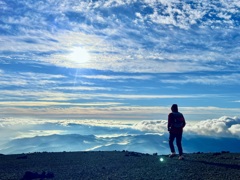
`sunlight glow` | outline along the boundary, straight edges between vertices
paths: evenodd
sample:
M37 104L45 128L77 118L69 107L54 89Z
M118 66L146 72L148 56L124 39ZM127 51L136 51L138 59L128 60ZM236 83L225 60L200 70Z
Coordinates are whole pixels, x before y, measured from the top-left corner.
M85 48L81 47L75 47L71 49L71 52L68 57L70 58L68 59L78 64L80 64L88 62L90 60L90 56L88 52Z

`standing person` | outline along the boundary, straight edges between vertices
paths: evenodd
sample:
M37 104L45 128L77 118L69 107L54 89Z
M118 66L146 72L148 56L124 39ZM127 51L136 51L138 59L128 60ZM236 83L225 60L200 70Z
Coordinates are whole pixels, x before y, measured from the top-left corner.
M169 140L169 144L171 152L172 153L168 156L170 157L174 157L176 154L174 146L174 144L173 144L176 137L176 142L178 149L179 154L179 158L180 160L184 158L183 155L182 142L181 144L182 139L183 129L186 124L185 119L182 113L178 112L178 106L177 104L173 104L171 108L172 112L168 114L168 122Z

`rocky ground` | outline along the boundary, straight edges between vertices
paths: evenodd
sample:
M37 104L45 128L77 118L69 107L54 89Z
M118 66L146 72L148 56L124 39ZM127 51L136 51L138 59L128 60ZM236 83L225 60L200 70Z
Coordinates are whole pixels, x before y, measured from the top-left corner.
M41 153L33 153L17 155L0 155L0 179L4 180L35 179L75 180L87 179L102 180L135 180L176 180L180 179L203 180L236 180L240 179L240 153L231 153L227 152L213 153L201 153L185 154L185 160L178 160L178 157L170 158L166 155L152 155L133 152L121 151L107 151L95 152L73 152L49 153L45 152ZM164 161L160 161L161 158Z

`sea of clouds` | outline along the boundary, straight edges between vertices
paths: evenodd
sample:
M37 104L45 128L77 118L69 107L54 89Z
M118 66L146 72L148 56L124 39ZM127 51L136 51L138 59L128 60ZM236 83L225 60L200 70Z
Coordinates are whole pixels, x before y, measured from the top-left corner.
M51 120L21 119L15 119L9 118L0 120L0 153L5 154L9 154L35 152L41 152L45 151L50 152L75 151L104 151L121 150L135 151L145 153L152 153L165 154L169 153L167 124L167 120L148 120L135 122L125 121L93 120ZM239 152L240 148L240 118L224 116L218 119L212 119L195 122L188 122L184 129L183 140L183 144L184 152L188 153L195 152L213 152L224 151Z

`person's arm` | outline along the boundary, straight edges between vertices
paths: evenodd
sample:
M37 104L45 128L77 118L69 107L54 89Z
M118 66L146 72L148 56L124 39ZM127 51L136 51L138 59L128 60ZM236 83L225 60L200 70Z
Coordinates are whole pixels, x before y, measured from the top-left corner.
M171 112L168 116L168 124L167 128L168 126L168 131L172 130L171 129L172 124L171 117Z
M183 120L183 129L185 127L186 123L184 116L182 114Z

